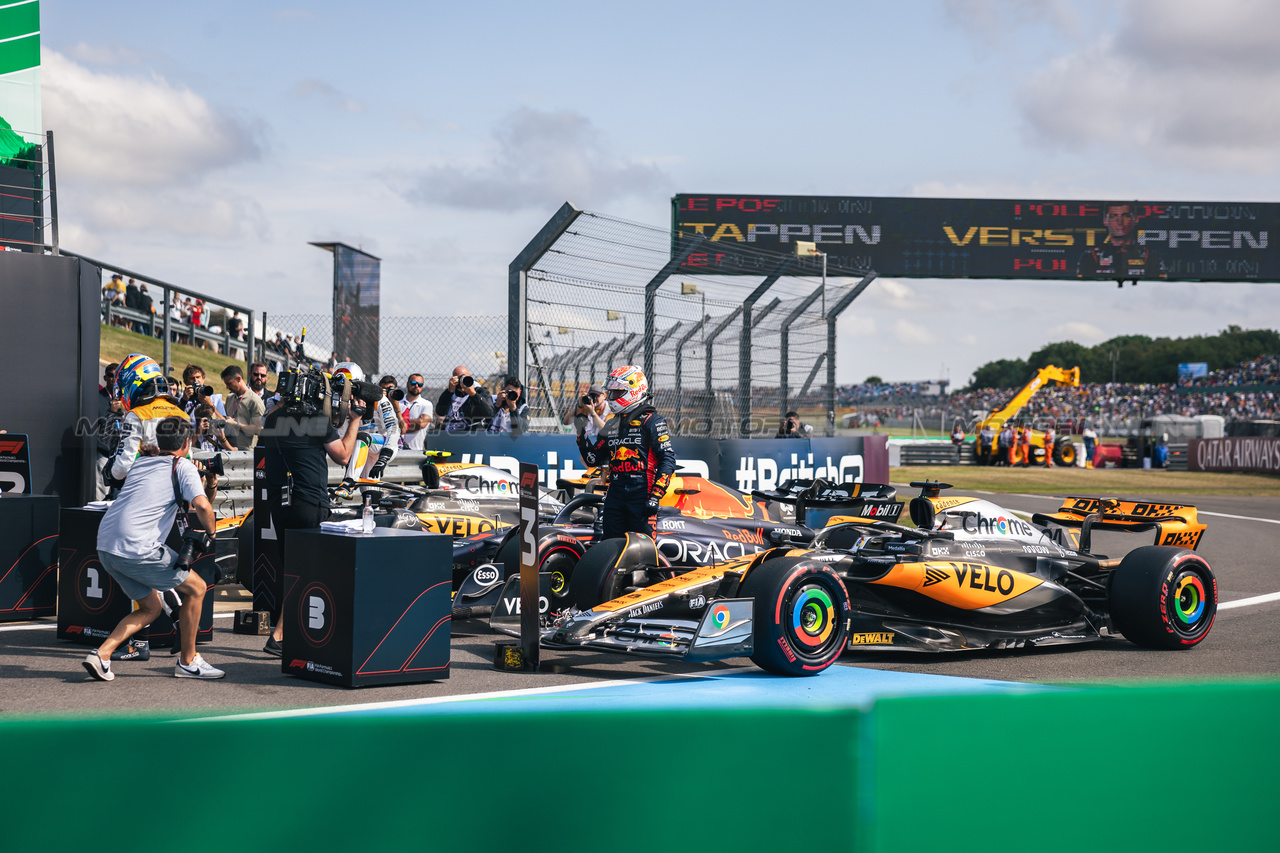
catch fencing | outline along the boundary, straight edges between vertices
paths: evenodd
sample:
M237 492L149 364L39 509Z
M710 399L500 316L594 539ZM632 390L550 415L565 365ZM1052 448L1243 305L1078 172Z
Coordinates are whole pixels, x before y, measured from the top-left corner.
M508 343L513 369L532 386L531 403L539 416L560 420L592 382L601 382L612 367L629 363L644 367L656 404L679 435L722 438L772 435L788 408L818 408L825 413L828 436L834 432L835 320L875 276L867 270L833 270L829 277L822 272L825 259L762 251L746 243L720 243L565 205L510 266ZM713 266L730 252L738 269L758 270L758 275L715 274Z

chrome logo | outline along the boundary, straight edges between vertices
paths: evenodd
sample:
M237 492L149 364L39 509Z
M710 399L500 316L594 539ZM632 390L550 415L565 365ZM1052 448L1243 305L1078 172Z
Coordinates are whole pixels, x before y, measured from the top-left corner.
M728 626L730 616L729 609L724 605L717 605L711 609L709 617L709 623L714 627L718 629L722 629Z
M1007 534L1009 531L1009 527L1006 517L1001 516L996 519L996 528L1000 534Z

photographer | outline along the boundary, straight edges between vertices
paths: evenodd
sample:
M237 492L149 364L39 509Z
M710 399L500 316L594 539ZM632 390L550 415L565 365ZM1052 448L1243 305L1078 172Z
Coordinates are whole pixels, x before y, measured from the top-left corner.
M203 529L188 531L184 539L195 541L197 554L209 547L216 520L195 467L185 458L191 446L192 427L185 417L167 417L156 427L156 446L144 446L144 456L138 459L119 495L100 522L96 549L102 565L129 598L138 603L138 609L124 617L104 642L82 662L95 679L111 682L115 677L110 664L111 652L157 618L163 610L160 592L176 590L182 599L179 621L181 653L173 674L180 678L217 679L226 673L207 664L195 648L206 583L188 567L175 563L177 556L164 542L176 520L181 500L191 503Z
M193 445L195 451L216 453L237 449L228 440L224 432L225 421L219 418L212 407L205 405L197 408L193 415L196 422L196 430ZM205 495L211 503L216 500L218 483L218 474L205 470L204 464L198 460L194 460L205 484Z
M403 448L415 451L424 451L426 432L433 419L433 410L429 401L421 396L424 386L423 375L415 373L410 375L407 382L407 395L404 402L406 427L401 442Z
M495 413L486 431L490 433L509 433L513 436L519 436L528 430L528 405L523 399L523 386L517 376L507 376L504 381L502 391L494 397Z
M589 387L588 392L580 398L577 410L571 414L576 433L580 436L585 435L590 441L594 443L598 435L612 415L608 408L605 389L601 385L594 384Z
M295 406L294 401L286 400L267 415L260 438L260 445L265 451L265 478L271 528L277 532L282 572L289 538L287 531L315 528L329 516L327 457L339 465L346 465L352 457L361 423L361 410L354 405L340 435L326 415ZM278 657L282 654L283 623L278 612L273 615L275 626L263 649L265 653ZM363 400L372 395L364 381L355 384L356 394L364 392Z
M484 392L483 385L475 380L466 366L458 365L454 370L447 387L440 396L436 407L438 428L449 432L482 430L488 425L494 413L490 395Z
M797 412L793 410L788 411L785 418L781 423L775 438L812 438L812 426L801 421Z

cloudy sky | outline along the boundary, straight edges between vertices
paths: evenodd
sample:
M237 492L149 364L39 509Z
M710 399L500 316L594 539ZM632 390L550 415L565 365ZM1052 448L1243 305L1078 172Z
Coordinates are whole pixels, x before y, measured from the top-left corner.
M676 192L1230 201L1280 201L1280 4L1259 0L952 0L905 2L516 3L174 2L47 0L42 6L44 121L57 135L61 240L66 247L274 313L327 310L331 258L306 242L342 239L383 258L383 314L410 316L491 313L483 307L505 304L507 264L562 202L662 227L670 221L670 197ZM959 384L988 359L1022 356L1052 340L1094 343L1118 334L1208 335L1234 323L1249 328L1280 326L1280 285L1150 284L1118 290L1112 285L903 279L877 281L842 318L838 380L950 378Z

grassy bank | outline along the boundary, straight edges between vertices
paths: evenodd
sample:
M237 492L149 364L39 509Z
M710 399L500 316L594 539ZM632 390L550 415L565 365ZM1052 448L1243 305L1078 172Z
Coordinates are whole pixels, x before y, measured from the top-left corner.
M142 353L150 356L163 366L163 340L113 327L101 326L100 358L109 362L118 362L131 353ZM172 342L170 350L170 359L173 375L181 377L182 369L189 363L197 364L204 368L207 381L221 391L219 376L223 368L232 364L239 366L247 374L247 362L232 359L213 350L208 350ZM270 374L268 387L275 388L275 374Z
M1280 496L1280 477L1246 474L1168 471L1159 469L995 468L971 466L911 466L890 468L890 482L901 484L924 479L938 480L961 489L1007 493L1014 492L1085 495L1178 494Z

